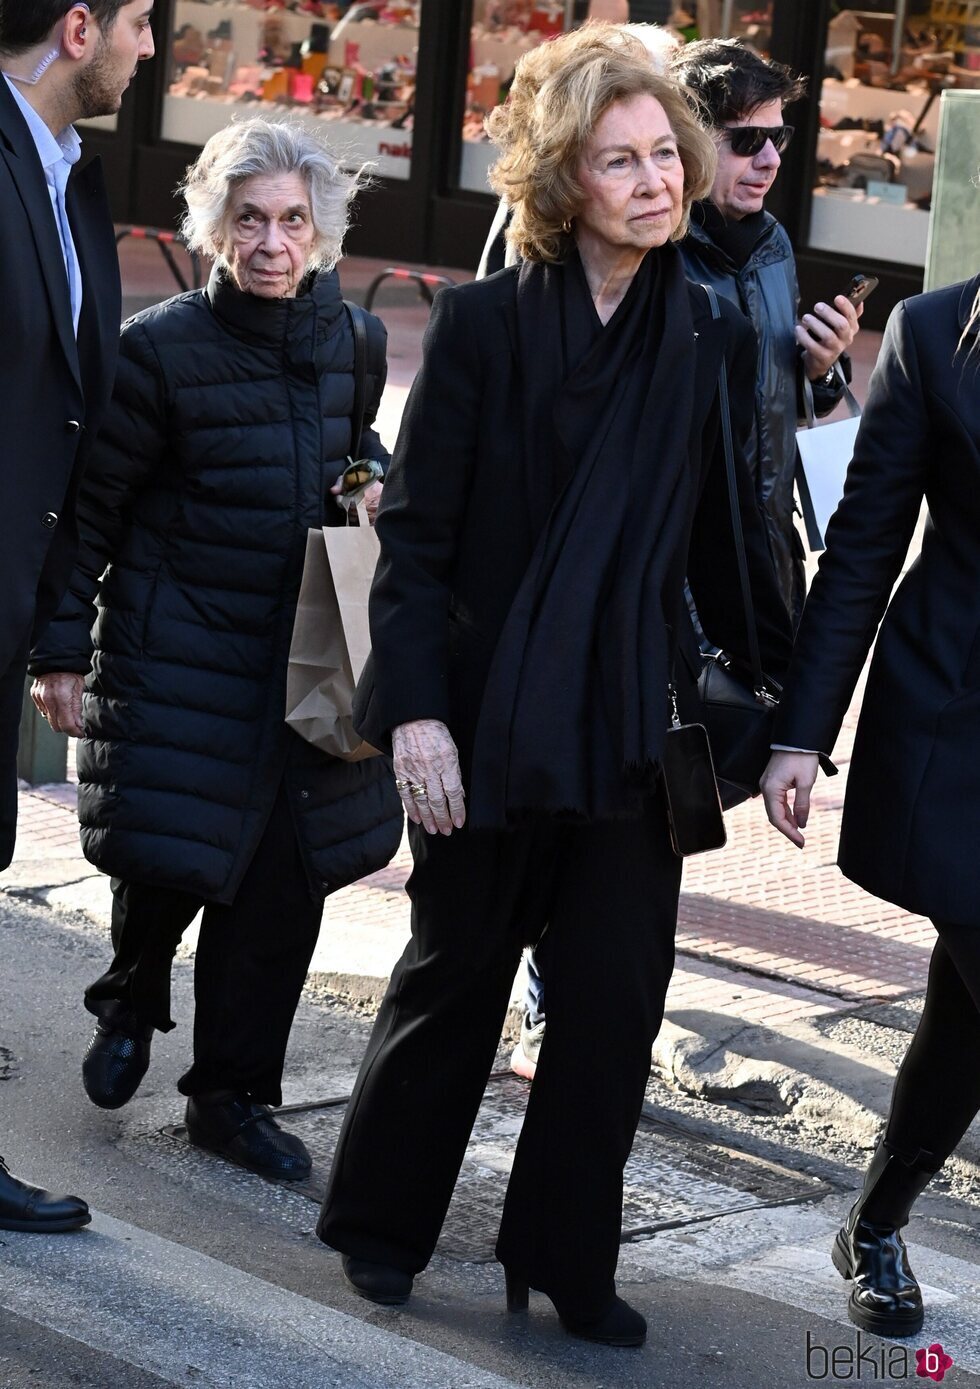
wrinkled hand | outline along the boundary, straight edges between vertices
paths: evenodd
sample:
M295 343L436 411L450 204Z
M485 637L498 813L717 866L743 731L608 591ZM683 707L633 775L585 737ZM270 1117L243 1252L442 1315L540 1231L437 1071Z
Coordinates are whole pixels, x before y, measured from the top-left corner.
M74 672L53 672L34 680L31 690L31 695L36 708L47 720L53 731L77 737L84 736L82 720L82 695L84 687L84 677Z
M805 840L801 831L806 828L810 806L810 795L820 765L817 754L776 751L771 757L760 783L768 817L772 825L801 850L804 846ZM794 794L790 804L791 790Z
M392 734L393 761L396 784L408 817L413 823L422 825L429 834L451 835L453 828L462 828L466 820L465 802L456 745L446 725L439 720L416 720L395 727ZM424 787L424 793L413 795L411 787Z
M863 304L855 308L845 295L835 297L833 306L820 302L816 304L813 312L803 315L801 323L795 329L796 340L804 350L803 359L804 369L811 381L817 381L827 373L843 352L850 347L859 330L859 319L865 309Z
M373 482L365 489L362 500L365 506L369 523L374 526L383 493L383 484L379 482ZM332 494L339 496L342 491L343 474L330 489Z

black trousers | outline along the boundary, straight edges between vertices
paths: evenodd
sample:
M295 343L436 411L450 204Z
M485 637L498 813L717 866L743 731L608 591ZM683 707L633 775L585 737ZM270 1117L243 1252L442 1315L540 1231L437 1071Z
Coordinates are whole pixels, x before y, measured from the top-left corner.
M890 1145L908 1161L938 1168L949 1157L980 1110L980 925L968 926L935 922L938 938L931 959L925 1003L919 1025L899 1071L885 1135Z
M548 928L550 997L547 1029L505 1200L496 1257L574 1314L593 1315L612 1293L620 1243L623 1171L635 1134L672 967L681 864L670 849L665 812L658 799L641 819L590 826L534 826L508 833L458 831L446 839L409 826L415 866L407 888L412 902L412 938L390 981L347 1111L318 1228L321 1237L339 1251L417 1273L434 1250L496 1052L521 949Z
M27 675L27 646L0 675L0 872L9 866L15 850L18 802L17 779L17 754L25 684Z
M281 1105L281 1082L288 1037L319 931L324 899L312 891L303 862L287 798L281 786L268 825L231 905L219 905L180 891L113 878L112 938L115 954L109 969L85 991L85 1006L98 1016L130 1015L136 1022L166 1031L174 1026L170 1016L171 965L181 936L203 906L194 975L195 1007L193 1064L177 1085L187 1095L226 1090L247 1094L257 1103Z

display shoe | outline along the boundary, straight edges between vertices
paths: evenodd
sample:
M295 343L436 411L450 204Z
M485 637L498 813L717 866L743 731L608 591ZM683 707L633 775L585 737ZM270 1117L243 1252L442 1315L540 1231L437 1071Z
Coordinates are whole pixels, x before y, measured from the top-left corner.
M520 1040L512 1055L510 1067L515 1074L529 1081L533 1081L541 1046L545 1033L546 1022L544 1018L533 1026L529 1024L527 1012L522 1021Z
M310 1154L301 1140L281 1129L267 1106L254 1103L248 1096L229 1092L216 1092L211 1094L190 1096L186 1109L186 1129L191 1142L267 1178L292 1181L301 1181L309 1176L312 1166Z
M74 1230L90 1223L91 1215L85 1200L69 1195L56 1195L22 1180L10 1173L4 1160L0 1157L0 1229L33 1233L58 1233Z
M386 1265L343 1255L342 1267L345 1280L358 1295L374 1303L385 1306L403 1305L407 1301L413 1289L413 1275Z
M153 1026L141 1025L132 1014L121 1012L99 1018L82 1064L83 1086L93 1104L106 1109L116 1109L123 1106L133 1097L149 1067Z
M647 1328L645 1318L618 1296L614 1295L603 1312L597 1317L586 1318L563 1311L552 1299L562 1325L569 1334L577 1338L611 1346L638 1347L645 1343ZM508 1312L527 1311L530 1287L527 1280L505 1269L507 1305Z
M848 1304L848 1316L858 1327L882 1336L898 1337L915 1335L922 1327L924 1314L921 1291L910 1266L907 1250L900 1231L907 1223L913 1203L938 1169L923 1152L914 1163L907 1162L882 1141L873 1155L862 1193L836 1238L832 1251L833 1265L845 1280L854 1281Z

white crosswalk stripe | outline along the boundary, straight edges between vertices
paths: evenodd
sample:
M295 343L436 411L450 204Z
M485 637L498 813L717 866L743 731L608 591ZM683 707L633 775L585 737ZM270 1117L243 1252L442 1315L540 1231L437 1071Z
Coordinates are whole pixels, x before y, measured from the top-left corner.
M285 1290L186 1247L97 1212L90 1228L76 1237L2 1234L4 1247L0 1267L0 1307L158 1376L166 1383L203 1389L412 1389L518 1389L511 1381Z

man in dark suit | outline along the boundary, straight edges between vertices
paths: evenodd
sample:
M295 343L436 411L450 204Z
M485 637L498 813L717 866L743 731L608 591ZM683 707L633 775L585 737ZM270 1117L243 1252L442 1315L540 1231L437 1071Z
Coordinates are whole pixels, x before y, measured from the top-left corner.
M73 499L111 390L118 341L121 295L112 223L98 161L75 173L82 146L71 122L116 112L140 61L154 53L149 23L154 0L4 0L0 7L0 238L0 296L4 317L0 349L0 393L4 425L0 442L0 471L4 488L0 520L0 870L13 858L17 810L16 751L28 651L33 637L56 610L70 575L77 546ZM76 1228L91 1219L86 1204L75 1197L56 1197L12 1176L0 1158L0 1228L49 1232Z

